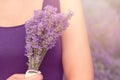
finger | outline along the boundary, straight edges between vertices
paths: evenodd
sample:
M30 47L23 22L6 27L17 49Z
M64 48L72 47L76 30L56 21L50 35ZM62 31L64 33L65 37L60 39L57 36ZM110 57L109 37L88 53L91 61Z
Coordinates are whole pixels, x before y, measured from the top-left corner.
M43 75L41 74L36 74L36 75L29 77L29 79L34 80L43 80Z
M25 80L25 75L23 74L14 74L8 78L6 79L9 80Z

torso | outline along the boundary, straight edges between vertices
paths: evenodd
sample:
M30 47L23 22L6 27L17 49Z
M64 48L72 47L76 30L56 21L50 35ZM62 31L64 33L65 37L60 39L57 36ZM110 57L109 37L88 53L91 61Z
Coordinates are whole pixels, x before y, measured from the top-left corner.
M32 17L33 17L33 14L34 10L42 9L43 0L34 0L36 1L31 0L27 1L29 0L22 0L24 1L20 0L15 0L11 1L13 0L8 1L10 0L2 2L0 4L0 26L5 27L12 27L12 26L24 24L25 21L28 20Z
M19 8L21 10L17 10L25 14L14 14L11 16L12 15L7 16L10 17L9 19L5 18L5 15L6 15L10 14L6 11L8 10L2 12L2 11L0 13L1 14L0 17L0 80L5 80L11 75L17 73L25 73L27 69L27 64L26 66L27 59L25 55L25 27L24 25L20 25L22 24L30 18L34 16L30 15L32 14L34 9L40 9L41 8L42 10L42 3L40 8L38 6L37 8L33 7L31 8L35 8L33 9L29 8L28 12L27 10L26 12L27 8L27 7L23 10ZM60 37L57 41L56 46L47 52L47 53L40 67L40 70L44 76L44 80L62 80L63 73L62 62L62 51L61 44L61 40ZM48 4L50 5L54 5L54 6L58 7L58 11L59 9L59 0L44 0L44 6ZM10 8L14 10L10 12L14 12L16 10L12 8ZM17 17L14 17L14 15L17 15ZM2 9L0 6L0 10L2 10ZM4 15L4 17L2 17L3 15ZM40 1L42 0L38 0ZM4 14L2 13L6 13ZM17 21L19 22L16 22Z

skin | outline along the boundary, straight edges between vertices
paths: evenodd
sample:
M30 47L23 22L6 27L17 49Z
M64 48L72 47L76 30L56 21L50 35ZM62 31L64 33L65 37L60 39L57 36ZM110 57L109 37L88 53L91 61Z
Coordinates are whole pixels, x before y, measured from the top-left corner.
M67 30L63 33L62 38L62 58L63 66L64 70L65 80L94 80L93 73L94 75L92 60L89 46L87 34L86 27L84 20L83 12L81 2L80 0L60 0L61 6L61 12L64 13L68 11L68 9L71 9L74 13L74 15L70 21L70 25ZM43 0L34 0L36 1L28 0L0 0L0 9L1 13L0 18L0 25L3 26L7 26L11 27L11 26L23 24L26 20L30 19L33 15L33 11L37 9L41 9ZM25 75L23 74L13 74L6 80L28 80L26 79L25 79ZM34 80L42 80L44 75L40 74L38 74L35 76L30 77ZM27 3L27 7L26 5ZM19 17L18 15L19 13ZM17 21L16 19L17 17Z
M25 78L25 74L14 74L12 75L6 79L9 80L30 80L28 79L33 80L43 80L43 75L41 74L37 74L34 76L28 77L30 78Z
M67 12L68 9L70 9L74 12L74 16L72 18L70 22L70 25L67 30L63 33L62 38L62 39L63 47L62 45L63 54L62 58L64 70L65 79L68 80L93 80L93 69L92 60L91 56L90 51L87 34L86 27L85 25L83 13L81 1L79 0L59 0L61 1L61 5L65 5L60 7L62 12Z

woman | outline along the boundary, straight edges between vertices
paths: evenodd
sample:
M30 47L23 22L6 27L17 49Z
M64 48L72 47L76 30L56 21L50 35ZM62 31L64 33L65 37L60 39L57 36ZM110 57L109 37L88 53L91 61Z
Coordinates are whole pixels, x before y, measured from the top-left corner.
M84 21L81 4L80 0L33 0L0 0L0 49L0 80L49 80L62 80L62 76L64 71L65 79L66 80L93 80L93 69L91 56L90 51L88 44L87 34ZM69 28L63 33L62 38L60 38L57 42L56 47L55 47L51 50L48 51L42 64L41 65L40 70L43 74L37 74L28 78L25 78L25 74L24 74L27 69L26 61L27 61L26 57L24 56L25 52L24 45L25 47L25 32L24 23L25 21L30 19L33 15L33 11L38 9L42 9L42 5L44 6L48 4L53 5L61 9L61 12L67 12L69 8L70 9L74 12L74 15L71 20ZM61 53L61 39L62 41L62 56ZM59 7L59 1L60 2L60 6L62 7ZM62 70L63 67L63 72Z

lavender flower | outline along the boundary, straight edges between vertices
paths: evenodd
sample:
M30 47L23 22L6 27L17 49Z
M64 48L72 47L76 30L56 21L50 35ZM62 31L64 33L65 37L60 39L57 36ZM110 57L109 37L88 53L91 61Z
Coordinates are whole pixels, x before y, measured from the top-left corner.
M119 28L120 20L120 14L119 16L120 9L118 5L120 1L120 0L86 0L82 0L83 2L83 6L85 13L85 14L87 25L88 32L90 45L91 46L91 50L93 58L94 69L95 73L95 80L120 80L120 26Z
M29 68L28 69L38 70L39 67L47 51L55 46L55 45L57 38L61 36L63 31L69 26L69 24L68 20L71 18L72 14L70 11L68 14L57 13L57 8L55 8L51 6L47 6L42 10L38 10L34 12L34 17L27 21L25 25L26 31L26 46L25 46L27 54L26 55L28 58L28 63L27 63Z

